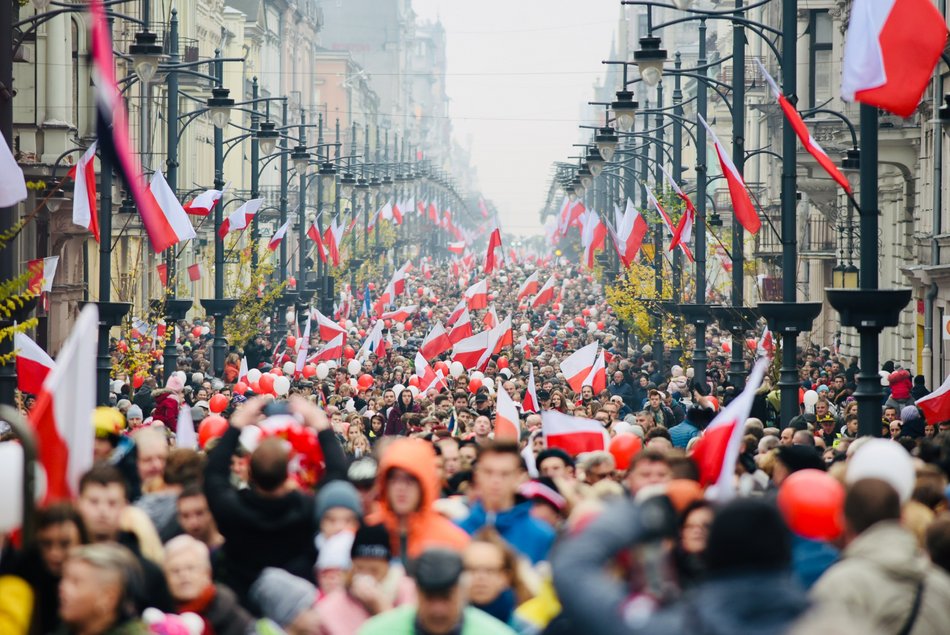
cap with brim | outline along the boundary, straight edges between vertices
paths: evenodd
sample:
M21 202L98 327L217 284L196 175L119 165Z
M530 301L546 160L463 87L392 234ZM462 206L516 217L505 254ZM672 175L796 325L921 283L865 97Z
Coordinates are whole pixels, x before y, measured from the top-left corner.
M463 564L460 556L454 552L443 549L429 549L409 564L410 573L416 583L418 589L424 593L434 594L449 591L457 584L463 569Z

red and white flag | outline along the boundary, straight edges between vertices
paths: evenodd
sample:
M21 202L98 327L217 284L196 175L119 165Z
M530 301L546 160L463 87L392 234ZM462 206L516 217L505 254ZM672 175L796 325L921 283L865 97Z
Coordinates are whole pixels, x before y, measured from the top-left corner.
M552 274L538 292L531 302L531 307L535 308L552 302L555 294L555 278Z
M505 439L517 441L520 440L520 434L521 430L519 413L515 402L502 385L499 385L496 397L496 412L494 432L494 439Z
M285 236L290 224L290 219L278 228L268 242L268 250L275 251L280 245Z
M315 354L308 359L308 363L315 363L323 361L339 360L343 356L343 352L345 344L345 339L343 334L338 334L317 351Z
M535 413L540 410L540 406L536 392L535 379L532 365L529 371L529 376L526 389L522 401L522 411Z
M524 298L537 293L540 286L539 277L539 271L535 270L522 284L519 289L516 299L518 301Z
M488 294L487 279L483 279L468 288L463 295L467 302L468 309L473 310L486 308L488 304Z
M642 245L644 239L649 229L648 224L629 198L628 199L616 231L615 244L618 255L625 267L629 267L633 262Z
M773 337L767 325L766 325L763 330L762 336L757 343L757 356L764 356L771 359L774 356L775 348Z
M763 77L771 88L784 114L804 147L815 159L818 163L831 177L837 183L848 193L852 193L852 187L845 176L810 133L801 116L796 109L781 92L777 84L758 58L753 58Z
M452 253L458 255L462 255L465 250L465 240L461 241L451 242L447 243L447 249Z
M410 305L408 306L401 307L389 312L384 312L381 316L382 319L394 320L400 322L404 321L417 312L417 305Z
M593 367L583 382L582 386L591 386L595 396L600 394L606 387L606 367L604 353L602 350L597 357Z
M187 214L203 217L208 216L223 196L224 192L229 188L227 184L222 190L212 189L207 190L197 195L190 201L184 204L183 208Z
M595 420L567 415L555 410L545 410L541 412L542 418L542 434L547 448L560 448L572 456L587 452L600 451L606 450L609 445L609 436L601 423Z
M497 259L495 251L501 248L501 237L500 228L495 227L489 237L485 262L484 271L486 275L491 274L497 266Z
M224 219L218 231L218 236L223 239L229 233L246 229L254 216L263 205L264 198L255 198L247 201L243 204L234 212Z
M436 373L428 363L421 353L417 352L414 359L414 363L415 373L420 379L419 389L423 394L428 392L432 388L438 391L449 388L440 373Z
M660 215L666 228L675 239L676 230L673 225L671 218L653 194L648 188L646 192L648 200ZM678 242L679 246L690 262L694 262L694 258L692 253L688 246L683 242Z
M514 340L511 318L510 313L505 319L496 326L491 329L491 337L494 344L492 348L492 354L496 354L506 347L513 346Z
M195 282L200 280L202 275L200 263L195 263L188 266L187 271L190 281Z
M420 351L425 359L432 359L451 349L452 343L447 332L441 322L436 322L424 339L420 347Z
M319 310L314 308L311 313L317 320L319 337L322 341L327 342L332 340L339 335L343 335L343 344L346 345L346 329L326 316L322 314Z
M238 375L237 380L239 382L248 382L248 374L249 370L246 356L242 357Z
M4 175L4 179L0 179L0 207L10 207L27 198L28 194L24 173L18 164L4 136L0 133L0 170L0 174Z
M96 359L98 335L98 308L93 304L87 304L82 310L58 357L55 367L50 371L42 385L34 407L28 415L37 439L38 457L46 472L47 502L72 499L77 496L80 477L93 466L94 431L90 423L95 406L96 384Z
M475 369L479 369L481 361L492 345L490 338L490 331L482 331L459 341L453 348L453 361L458 361L468 370Z
M50 371L54 368L55 364L53 360L37 343L24 333L14 333L14 348L16 352L15 368L17 375L17 388L22 392L37 395L40 391L45 380Z
M97 143L93 142L75 165L69 170L68 175L74 182L74 193L72 217L73 223L88 230L94 237L97 243L100 239L97 205L96 175L94 169L94 163Z
M449 339L453 345L458 344L460 341L473 335L473 327L471 321L470 315L466 307L462 313L461 317L454 324L448 334Z
M683 201L685 208L684 212L676 228L670 247L670 251L674 250L676 246L682 243L688 244L692 238L692 230L695 223L696 215L696 210L691 200L682 190L679 185L665 167L661 165L661 169L663 172L667 182L675 194Z
M699 121L705 129L709 138L714 144L722 172L727 182L735 216L742 226L751 234L757 233L761 226L761 221L753 205L744 180L729 155L705 120L701 116L697 115Z
M575 393L579 393L586 380L595 364L598 346L597 342L593 342L576 351L566 358L560 363L560 369L564 375L567 382Z
M295 362L295 367L294 376L298 377L302 375L304 367L306 364L309 351L311 328L312 316L308 314L303 336L297 340L297 356Z
M854 0L850 12L843 57L841 95L846 101L856 101L887 110L902 117L909 117L917 107L945 47L948 32L945 18L931 0Z
M51 292L56 271L58 266L59 256L51 256L47 257L28 261L28 269L31 273L31 278L29 284L29 288L33 293Z
M594 253L603 247L605 241L607 230L605 225L601 221L598 213L593 210L588 210L582 218L582 244L584 247L584 261L588 269L594 268Z
M314 222L307 231L307 235L316 245L318 255L322 263L326 264L327 260L327 255L321 234L320 234L318 226Z
M694 447L692 458L700 471L700 485L707 486L706 498L723 501L735 496L735 466L740 453L745 425L750 413L755 395L761 383L768 365L768 360L760 359L753 368L743 392L722 409L707 427Z
M188 217L177 198L176 194L170 188L161 171L157 170L153 173L147 192L154 204L139 210L143 220L153 251L159 253L170 247L179 243L196 237L196 233Z
M364 341L356 356L359 359L367 359L370 353L374 353L378 358L382 358L385 354L387 347L386 339L383 333L383 327L384 325L382 320L377 320L372 329Z
M483 324L485 328L493 328L498 325L499 322L496 310L493 303L486 312L483 318Z
M467 304L464 298L458 303L452 311L447 320L446 323L450 327L455 324L456 321L460 319L463 314L467 309Z
M940 387L934 391L916 401L916 405L922 412L927 422L935 425L941 422L950 420L950 376L948 376Z

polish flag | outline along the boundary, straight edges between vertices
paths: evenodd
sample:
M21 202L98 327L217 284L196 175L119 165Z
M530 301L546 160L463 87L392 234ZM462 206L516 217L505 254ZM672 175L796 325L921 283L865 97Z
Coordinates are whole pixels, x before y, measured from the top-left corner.
M585 251L584 258L588 269L594 268L594 252L603 247L606 236L606 228L596 211L591 210L586 213L583 221L582 236L582 242Z
M315 363L323 361L339 360L343 356L343 352L345 344L345 336L341 333L336 336L328 342L306 361L309 363Z
M52 256L28 261L28 270L32 273L28 288L34 293L51 292L56 271L58 266L59 256Z
M927 422L935 425L940 422L950 420L950 376L948 376L940 387L931 393L921 398L916 401L916 406L922 411Z
M488 294L487 279L482 280L471 286L466 290L463 296L467 301L467 306L469 310L483 309L487 307L488 301Z
M502 322L492 329L492 338L494 345L492 350L494 354L498 353L505 347L513 346L514 340L510 313Z
M306 364L309 351L312 316L308 314L303 336L297 340L297 356L295 362L295 367L294 376L298 377L302 375L304 367Z
M507 439L516 441L520 440L520 417L516 404L503 386L499 384L496 400L496 412L494 432L494 439Z
M531 302L531 307L536 308L545 304L552 302L554 298L555 288L555 279L552 274L545 283Z
M762 335L757 344L757 355L771 358L774 356L775 348L773 338L768 326L765 326Z
M450 252L458 255L462 255L465 249L465 241L458 241L456 242L451 242L447 243L447 247Z
M420 347L420 351L425 359L432 359L451 349L452 347L452 342L447 332L441 322L436 322L424 339Z
M705 120L701 116L697 115L699 121L706 130L708 136L714 144L722 172L727 181L734 212L736 218L747 231L752 234L756 234L761 226L761 221L752 203L743 178L732 161L729 155Z
M195 282L201 279L201 270L200 263L195 263L188 266L187 271L190 281Z
M424 200L421 200L417 202L417 210L420 215L424 214L426 209L428 206L428 202Z
M458 344L460 341L473 335L473 327L471 321L470 315L466 307L462 313L461 317L454 324L448 334L448 338L453 345Z
M74 499L78 494L79 478L93 466L94 431L90 423L95 406L96 382L96 360L98 333L98 308L93 304L87 304L82 310L58 357L57 363L47 376L38 394L35 407L28 414L37 439L38 457L46 472L47 493L46 502Z
M902 117L908 117L914 112L928 84L947 41L947 26L945 18L930 0L856 0L852 3L848 29L845 40L842 74L841 97L847 101L855 101L887 110Z
M692 230L695 223L696 214L696 210L691 200L682 190L665 166L660 165L667 182L673 191L683 202L685 206L685 211L679 223L676 228L670 248L670 252L678 245L682 243L689 243L692 238Z
M154 253L159 253L172 246L196 237L196 232L175 194L168 185L161 171L157 170L153 173L148 189L147 194L154 204L139 210Z
M246 356L242 357L238 375L237 380L239 382L248 382L248 374L249 370Z
M168 282L168 272L166 263L161 263L156 266L156 271L159 277L161 283L163 287L167 286Z
M852 187L845 176L810 133L801 116L796 109L781 92L776 82L757 58L753 58L763 77L771 88L784 114L804 147L815 159L818 163L831 177L837 183L848 193L852 194Z
M357 354L357 359L367 359L370 353L374 353L378 358L382 358L385 354L387 348L385 336L383 334L383 327L384 325L382 320L377 320L373 326L372 330L367 336Z
M381 315L382 319L394 320L400 322L404 321L417 312L417 305L410 305L408 306L400 307L394 311L386 312Z
M493 303L483 318L483 324L485 328L493 328L499 324L499 320Z
M275 251L280 245L285 236L290 224L290 219L275 231L268 244L268 250Z
M668 214L655 197L651 191L648 188L646 191L648 200L661 216L665 226L670 233L675 238L676 231L673 226L672 220ZM692 253L688 246L682 242L678 242L679 246L690 262L694 262L694 258Z
M229 233L246 229L254 216L263 205L264 198L257 198L247 201L225 219L224 219L218 231L218 236L222 239Z
M316 245L318 255L322 263L326 264L327 260L327 254L318 228L316 224L312 224L308 230L307 235Z
M606 367L604 353L602 350L597 358L593 367L583 382L582 386L591 386L595 396L600 394L605 389L607 384L606 379Z
M310 314L316 317L318 326L318 333L321 341L327 342L331 341L339 335L343 335L343 343L345 346L347 337L345 328L340 325L321 313L319 310L314 308Z
M437 225L439 225L439 214L435 203L430 203L428 208L429 216L430 220Z
M574 392L579 393L596 362L598 343L592 342L571 354L560 363L560 368L569 384Z
M419 390L423 393L427 393L429 389L434 389L440 392L448 387L440 373L438 375L427 362L421 353L417 352L414 359L415 374L420 378Z
M519 301L527 296L537 294L540 285L539 280L539 273L536 269L522 284L519 289L516 300Z
M483 331L463 339L453 346L453 361L458 361L467 369L477 369L483 357L489 349L491 345L490 336L490 331Z
M398 202L394 202L392 206L392 217L396 225L401 225L403 221L403 213Z
M27 198L28 194L25 177L2 133L0 133L0 168L0 174L6 175L4 179L0 180L0 207L10 207Z
M394 293L394 297L398 297L404 293L406 284L407 274L411 267L411 262L407 261L404 265L395 271L391 280L390 285L392 286Z
M540 406L536 391L534 374L532 365L529 371L529 376L525 393L522 402L522 411L535 413L540 410Z
M606 450L609 445L609 436L601 423L595 420L567 415L555 410L545 410L541 412L542 420L542 434L547 448L560 448L572 456L587 452L600 451Z
M393 216L393 209L391 200L387 200L378 210L377 215L384 220L392 220Z
M97 243L100 239L96 195L97 197L94 163L97 144L93 142L80 159L68 172L68 176L74 180L73 223L87 229L94 237Z
M735 466L740 453L745 425L751 410L755 394L761 383L769 362L761 358L751 372L743 392L722 409L707 427L694 447L692 458L699 469L701 486L709 486L706 492L706 498L723 501L735 496Z
M334 267L339 266L340 258L338 236L335 230L333 221L332 220L324 230L323 239L323 244L332 262Z
M498 264L495 252L495 250L501 248L501 237L500 230L497 226L490 234L488 244L484 268L484 272L486 275L491 274Z
M646 221L628 197L626 206L617 229L617 235L615 242L618 254L625 267L629 267L633 262L642 245L644 239L649 229Z
M555 233L555 237L566 234L567 226L567 221L571 205L571 201L569 196L565 195L562 200L560 211L557 218L557 227Z
M24 333L14 333L14 348L16 352L15 368L17 375L17 387L21 392L38 395L47 376L55 365L53 360L37 343Z
M227 184L222 190L210 189L203 192L182 206L186 213L193 215L204 217L208 216L220 200L227 189Z
M447 325L451 327L462 315L467 309L467 302L463 299L456 306L452 311L450 315L447 320Z

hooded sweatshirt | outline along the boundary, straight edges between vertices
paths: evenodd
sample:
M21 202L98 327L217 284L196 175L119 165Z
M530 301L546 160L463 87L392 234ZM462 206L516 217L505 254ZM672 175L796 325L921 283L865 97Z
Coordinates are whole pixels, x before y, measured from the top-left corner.
M429 547L444 547L457 550L465 547L470 539L464 531L433 509L433 503L439 496L440 488L435 470L435 453L430 443L421 439L403 438L392 442L382 457L377 478L381 498L379 511L368 519L368 524L384 524L389 532L392 542L393 556L415 558ZM400 527L399 520L390 508L386 495L389 476L394 469L400 469L410 474L420 483L422 494L419 508L409 515L405 528Z

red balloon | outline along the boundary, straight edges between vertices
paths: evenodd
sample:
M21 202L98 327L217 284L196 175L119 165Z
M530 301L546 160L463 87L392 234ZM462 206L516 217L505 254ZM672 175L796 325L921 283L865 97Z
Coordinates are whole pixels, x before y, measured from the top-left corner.
M292 289L296 289L296 281L295 277L292 276L288 278L287 283L288 287Z
M269 373L264 373L266 374L262 374L258 382L261 388L264 393L271 393L273 390L275 376Z
M469 381L468 388L470 393L475 394L478 390L478 389L482 387L482 382L479 378L474 378Z
M587 318L590 314L590 310L588 308L584 308L582 311L582 315Z
M843 510L845 495L845 490L842 484L827 473L814 469L806 469L794 473L784 480L778 494L777 503L790 529L803 537L818 540L832 540L838 537L843 530Z
M201 327L199 326L194 326L191 332L194 337L199 337L201 334Z
M371 282L368 285L370 291L374 291L376 287L375 283Z
M294 335L291 335L287 336L286 341L287 347L292 348L292 349L296 348L297 343L297 339Z
M350 346L348 345L343 348L343 354L344 358L348 360L353 358L355 355L355 350Z
M414 386L419 387L420 381L419 377L417 375L413 375L409 378L408 382L410 386Z
M279 366L275 366L268 372L271 374L276 375L274 376L279 376L283 375L283 370Z
M433 370L437 372L440 371L442 372L444 377L449 377L449 366L443 361L437 361L433 366Z
M633 434L620 434L611 440L609 451L614 458L617 470L627 470L633 457L642 449L643 445L641 439L637 436Z
M316 374L316 366L312 364L308 364L304 366L302 373L305 378L310 378Z
M218 414L211 414L200 422L198 429L198 440L200 449L205 449L209 441L219 438L227 431L229 425L226 419L222 416Z
M605 323L602 321L598 321L597 323L597 327L599 330L603 330L605 327Z
M391 327L391 320L387 319L385 320L384 321L384 326L386 329L390 329Z
M423 287L419 287L418 289L417 287L417 295L421 297L424 295L424 289Z
M136 389L140 388L144 383L145 378L142 374L137 374L133 376L132 381L133 387Z
M247 383L241 381L233 385L232 391L236 394L244 395L249 387Z
M758 346L758 342L753 338L749 338L747 339L746 340L746 344L747 348L751 351L756 351Z
M500 356L497 361L497 367L500 369L508 368L509 364L509 359L505 356Z
M357 381L359 387L365 390L372 386L374 382L373 376L369 374L364 374L359 377L358 382Z
M359 329L358 333L361 339L362 338L366 336L366 332L365 329Z
M407 320L404 324L404 327L406 331L411 331L413 327L413 324L411 320Z
M221 394L214 394L209 401L209 408L212 413L222 413L227 407L229 402L228 398Z
M128 344L124 341L126 340L120 340L117 345L117 349L121 352L123 352L123 353L128 351Z
M263 394L262 391L259 380L250 384L250 388L252 392L258 395Z

